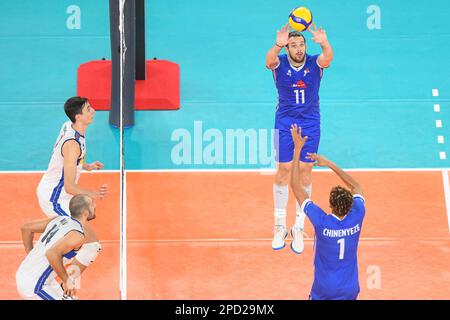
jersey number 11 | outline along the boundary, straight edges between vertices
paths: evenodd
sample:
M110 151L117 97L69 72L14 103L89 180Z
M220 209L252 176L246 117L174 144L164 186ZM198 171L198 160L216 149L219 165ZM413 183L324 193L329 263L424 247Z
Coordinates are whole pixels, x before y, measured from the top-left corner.
M294 90L294 91L296 95L296 104L299 104L300 102L300 93L301 95L301 103L304 104L305 102L305 95L304 90Z

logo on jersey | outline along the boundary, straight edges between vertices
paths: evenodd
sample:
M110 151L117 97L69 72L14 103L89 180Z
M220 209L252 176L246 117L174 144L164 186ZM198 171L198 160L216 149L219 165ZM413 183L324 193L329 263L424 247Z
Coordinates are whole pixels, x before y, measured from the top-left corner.
M287 76L291 77L291 70L289 69L287 73Z
M297 88L307 88L306 84L301 80L298 81L298 82L292 85L292 87Z
M310 72L309 68L306 68L304 71L304 76L305 76Z

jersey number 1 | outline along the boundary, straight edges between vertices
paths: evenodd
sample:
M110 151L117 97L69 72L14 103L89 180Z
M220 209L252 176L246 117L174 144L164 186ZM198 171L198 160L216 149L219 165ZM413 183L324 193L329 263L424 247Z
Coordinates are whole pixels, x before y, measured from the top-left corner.
M339 260L343 260L344 258L345 243L345 239L343 238L337 241L340 246Z
M296 104L299 104L300 102L300 93L301 95L301 103L304 104L305 102L305 97L304 90L294 90L294 91L296 95Z

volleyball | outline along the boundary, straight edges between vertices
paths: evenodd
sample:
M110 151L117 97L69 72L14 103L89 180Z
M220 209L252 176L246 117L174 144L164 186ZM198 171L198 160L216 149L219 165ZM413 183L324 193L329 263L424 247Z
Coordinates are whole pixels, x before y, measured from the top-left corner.
M308 8L304 7L298 7L291 11L291 12L289 16L289 24L294 30L299 31L303 31L307 29L311 24L313 20L312 14L310 10Z

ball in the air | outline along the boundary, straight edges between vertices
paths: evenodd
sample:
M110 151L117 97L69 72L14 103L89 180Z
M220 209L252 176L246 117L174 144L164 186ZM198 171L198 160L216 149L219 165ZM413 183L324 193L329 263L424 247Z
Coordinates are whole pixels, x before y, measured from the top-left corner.
M312 14L310 10L308 8L304 7L298 7L291 11L289 15L289 24L294 30L299 31L303 31L307 29L311 24L313 20Z

